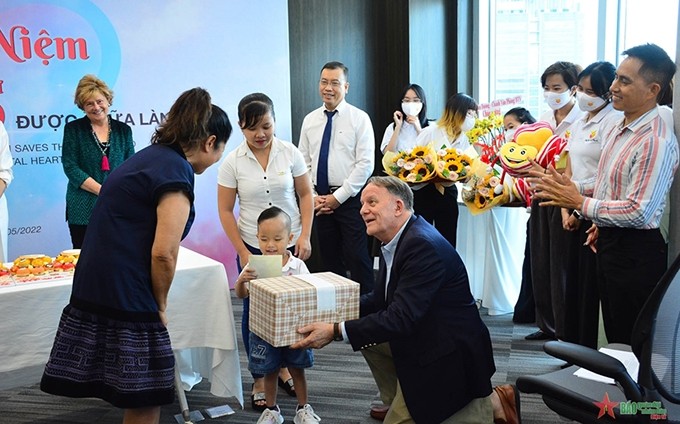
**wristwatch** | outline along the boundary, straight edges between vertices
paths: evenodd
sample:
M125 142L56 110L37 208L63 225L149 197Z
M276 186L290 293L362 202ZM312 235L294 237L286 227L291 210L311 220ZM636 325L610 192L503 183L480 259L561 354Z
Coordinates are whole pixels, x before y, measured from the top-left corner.
M340 330L338 321L333 324L333 340L336 341L344 341L342 333Z
M577 219L579 220L583 220L584 218L582 214L577 210L573 210L572 215L573 216Z

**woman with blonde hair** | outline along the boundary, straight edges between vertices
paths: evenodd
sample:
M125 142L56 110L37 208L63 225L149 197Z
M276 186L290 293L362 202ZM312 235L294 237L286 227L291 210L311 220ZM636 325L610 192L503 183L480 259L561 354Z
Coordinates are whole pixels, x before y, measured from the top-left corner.
M86 75L79 81L75 94L74 103L85 112L85 116L65 124L62 147L62 165L68 180L66 196L66 215L72 242L74 248L80 248L83 242L91 214L103 183L111 172L135 152L131 129L127 124L111 118L109 113L113 98L113 91L101 80L93 75Z
M416 140L416 145L423 146L433 143L437 149L454 147L461 153L471 146L465 133L474 127L477 115L478 105L474 99L463 93L458 93L448 98L442 117L435 123L423 129ZM455 247L456 243L458 212L458 192L456 187L453 183L445 185L429 183L419 190L419 214L430 223Z

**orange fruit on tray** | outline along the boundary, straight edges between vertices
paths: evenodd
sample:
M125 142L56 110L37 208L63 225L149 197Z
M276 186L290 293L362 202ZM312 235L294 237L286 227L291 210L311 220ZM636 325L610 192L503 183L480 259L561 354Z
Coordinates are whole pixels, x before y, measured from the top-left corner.
M20 276L43 274L50 271L52 264L52 258L43 254L33 254L31 255L22 255L14 260L13 265L10 269L10 272L15 275Z

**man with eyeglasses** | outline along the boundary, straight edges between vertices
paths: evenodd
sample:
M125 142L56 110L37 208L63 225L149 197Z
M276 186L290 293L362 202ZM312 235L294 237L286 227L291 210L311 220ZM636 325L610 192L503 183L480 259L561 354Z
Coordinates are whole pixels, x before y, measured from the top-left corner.
M324 65L320 73L319 93L324 104L304 117L298 146L310 170L314 185L315 213L314 227L319 243L319 251L324 269L345 276L349 270L351 279L360 283L362 293L369 293L373 287L373 271L367 245L366 226L361 218L359 194L373 172L375 143L372 125L367 113L347 103L345 97L349 89L348 68L340 62L329 62Z

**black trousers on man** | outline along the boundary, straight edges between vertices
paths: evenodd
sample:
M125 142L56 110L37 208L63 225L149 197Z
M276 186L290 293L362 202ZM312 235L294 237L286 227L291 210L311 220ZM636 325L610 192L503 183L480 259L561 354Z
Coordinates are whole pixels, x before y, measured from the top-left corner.
M600 227L597 243L597 271L604 325L608 342L630 344L633 327L641 309L667 268L667 245L658 229L643 230L627 228Z
M317 236L319 253L323 264L323 269L344 276L349 272L350 278L361 284L361 294L367 293L373 290L374 279L372 263L367 246L368 237L366 233L366 227L360 213L361 204L359 194L348 199L330 214L315 216L314 221L314 230Z

